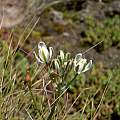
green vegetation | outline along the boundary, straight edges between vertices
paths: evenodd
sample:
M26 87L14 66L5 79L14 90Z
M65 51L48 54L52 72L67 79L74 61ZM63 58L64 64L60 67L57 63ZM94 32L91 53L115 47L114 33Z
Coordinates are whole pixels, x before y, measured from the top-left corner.
M97 67L99 66L94 66L94 67L87 77L85 75L81 75L73 84L70 89L71 95L72 96L71 101L74 101L80 94L80 96L77 101L74 105L75 111L79 111L79 115L81 115L81 120L82 120L85 118L87 119L85 120L92 119L93 119L93 115L95 118L95 114L97 111L97 118L100 119L107 120L111 120L111 114L114 113L118 113L116 114L120 115L120 102L119 104L120 98L120 86L120 80L119 82L120 74L120 69L116 69L112 70L108 69L105 73L102 72L102 68Z
M31 78L31 82L32 90L37 106L39 106L40 111L43 115L42 111L46 111L48 108L47 99L48 99L46 96L42 95L41 88L42 81L40 79L42 74L43 77L44 71L41 73L41 65L40 69L37 64L33 61L32 62L30 66L29 62L24 55L20 52L19 51L14 54L10 47L4 42L0 42L0 67L1 71L0 75L1 83L0 101L1 105L0 113L0 118L3 119L18 120L27 119L31 117L35 119L39 119L39 115L37 111L34 107L34 103L29 92L29 90L25 81L26 79L26 71L28 71L28 67L25 67L29 65L29 74ZM120 70L119 68L113 69L114 70L109 69L105 72L103 72L104 69L101 63L97 63L89 73L79 75L76 79L70 86L69 90L65 93L69 95L69 101L67 104L68 106L72 106L65 109L63 107L65 103L65 99L66 95L60 98L60 102L57 106L57 110L55 112L53 116L57 115L59 119L60 118L66 118L66 120L74 120L92 119L96 116L100 119L110 119L112 113L117 113L119 116L120 112L120 102L119 104L120 98L119 96L120 92L120 80L119 82L120 74ZM61 111L62 108L64 112L59 112ZM70 76L73 74L72 72ZM70 79L70 77L67 78Z
M93 45L101 41L103 41L103 43L98 46L98 48L100 51L111 47L114 46L120 47L120 26L119 28L120 24L120 16L118 16L116 15L115 17L111 18L107 18L103 21L98 21L92 18L93 17L88 17L86 21L88 28L85 32L86 37L84 39L85 44L87 42L92 45Z

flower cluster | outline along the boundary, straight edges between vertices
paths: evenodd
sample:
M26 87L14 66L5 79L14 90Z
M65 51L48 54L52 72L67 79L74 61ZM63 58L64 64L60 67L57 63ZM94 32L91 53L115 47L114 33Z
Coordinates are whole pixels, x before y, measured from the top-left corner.
M73 65L74 71L78 74L88 71L90 69L91 69L93 62L92 64L92 60L91 59L88 63L87 60L88 59L83 58L82 53L77 54L74 59L72 59L74 58L70 59L70 53L66 53L66 55L61 49L60 52L58 56L56 57L58 58L53 59L53 60L52 64L53 62L54 70L55 68L57 72L61 72L61 70L64 66L64 69L66 66L66 69L68 65ZM34 52L35 57L39 63L42 63L47 64L51 61L52 61L53 51L53 48L51 47L47 48L46 44L43 42L39 42L38 47L38 57L35 51ZM63 72L65 72L64 70Z
M74 56L76 57L71 57L71 54L69 53L65 53L61 50L60 50L58 55L54 58L52 60L53 54L53 48L51 47L47 47L45 43L43 42L39 42L38 47L38 52L37 50L38 56L34 50L35 59L36 58L38 63L45 64L45 68L47 71L48 72L44 74L48 77L49 81L45 86L47 86L50 82L50 86L54 87L52 92L55 97L53 98L56 98L54 104L53 102L53 106L57 106L59 101L59 98L62 97L65 92L69 89L72 84L76 79L78 75L87 71L92 67L92 61L91 59L88 63L87 61L88 60L83 57L82 53L79 53ZM48 116L47 120L51 120L51 119L56 107L52 107L51 111L50 109L50 114ZM43 83L44 81L44 76L43 78ZM45 88L46 90L46 87ZM51 109L51 106L50 107Z

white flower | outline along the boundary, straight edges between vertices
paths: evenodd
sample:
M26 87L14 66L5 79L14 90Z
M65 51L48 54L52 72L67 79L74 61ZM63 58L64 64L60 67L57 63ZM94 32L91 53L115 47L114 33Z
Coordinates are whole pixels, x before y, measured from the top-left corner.
M43 42L39 42L38 47L38 57L35 52L34 50L34 54L38 62L43 63L48 63L51 59L53 52L53 48L51 47L47 48L46 44Z
M61 64L63 64L68 61L70 57L70 53L64 53L63 50L60 50L59 56L58 57L60 61Z
M87 64L82 72L86 72L87 71L92 67L92 63L93 63L91 59L88 64L87 62Z
M76 55L74 61L74 71L76 71L79 75L81 72L85 72L89 70L92 66L92 61L91 59L88 64L87 61L85 58L82 58L82 54L80 53Z
M60 67L58 59L54 59L54 66L57 71L59 71Z
M60 51L60 56L61 60L64 60L65 59L65 55L63 51L61 49Z

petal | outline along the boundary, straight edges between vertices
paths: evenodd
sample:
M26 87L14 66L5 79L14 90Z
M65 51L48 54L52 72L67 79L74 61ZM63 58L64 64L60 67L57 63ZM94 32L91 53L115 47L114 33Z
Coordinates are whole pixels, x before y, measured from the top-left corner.
M82 53L78 53L75 57L76 62L77 61L81 60L82 56Z
M45 52L43 53L49 54L46 44L43 42L39 42L38 45L38 49L40 56L42 54L42 50Z
M74 65L76 65L80 62L78 61L81 61L82 57L82 54L80 53L76 55L74 61Z
M85 64L79 64L79 67L77 73L80 74L82 72L84 65Z
M40 48L45 47L47 48L46 44L43 42L39 42L38 45L38 49L42 49Z
M46 49L42 48L41 51L41 55L43 56L41 56L45 63L49 61L49 54L48 49Z
M63 61L64 59L65 55L64 57L64 53L61 49L60 52L60 56Z
M70 53L66 53L65 58L66 61L70 59Z
M86 59L81 57L81 55L79 55L75 57L79 57L79 61L75 60L74 63L74 68L79 75L82 71L86 63Z
M83 58L78 62L81 63L85 65L87 62L88 61L84 58Z
M55 69L58 70L59 70L60 66L57 59L54 60Z
M91 70L92 64L92 60L89 60L91 61L87 64L82 72L85 72L89 70L90 68Z
M51 47L49 47L49 59L53 58L52 57L53 52L53 48Z
M39 59L35 52L34 50L33 55L34 53L35 57L39 63L43 63L42 59L41 61L40 58Z
M42 44L42 43L41 44L39 43L39 48L38 49L40 50L38 52L39 52L39 57L41 58L41 60L47 62L49 60L49 52L45 44ZM41 45L41 46L40 46Z

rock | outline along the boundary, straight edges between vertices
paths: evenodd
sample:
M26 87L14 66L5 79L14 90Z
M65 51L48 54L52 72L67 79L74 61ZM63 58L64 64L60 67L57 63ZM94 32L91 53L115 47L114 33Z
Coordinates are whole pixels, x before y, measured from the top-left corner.
M19 23L23 20L25 16L25 12L27 8L27 0L0 0L0 27L11 27Z
M63 13L58 11L52 10L51 13L51 17L54 23L57 24L65 25L66 24L63 18Z
M120 16L120 1L119 0L111 2L107 5L106 6L104 10L105 14L109 16L114 16L112 15L119 14Z
M84 5L84 9L83 9L79 12L81 17L82 21L86 18L90 16L91 16L97 19L101 19L100 20L105 18L104 13L105 12L101 9L103 9L105 5L100 3L101 2L92 1L88 0Z

